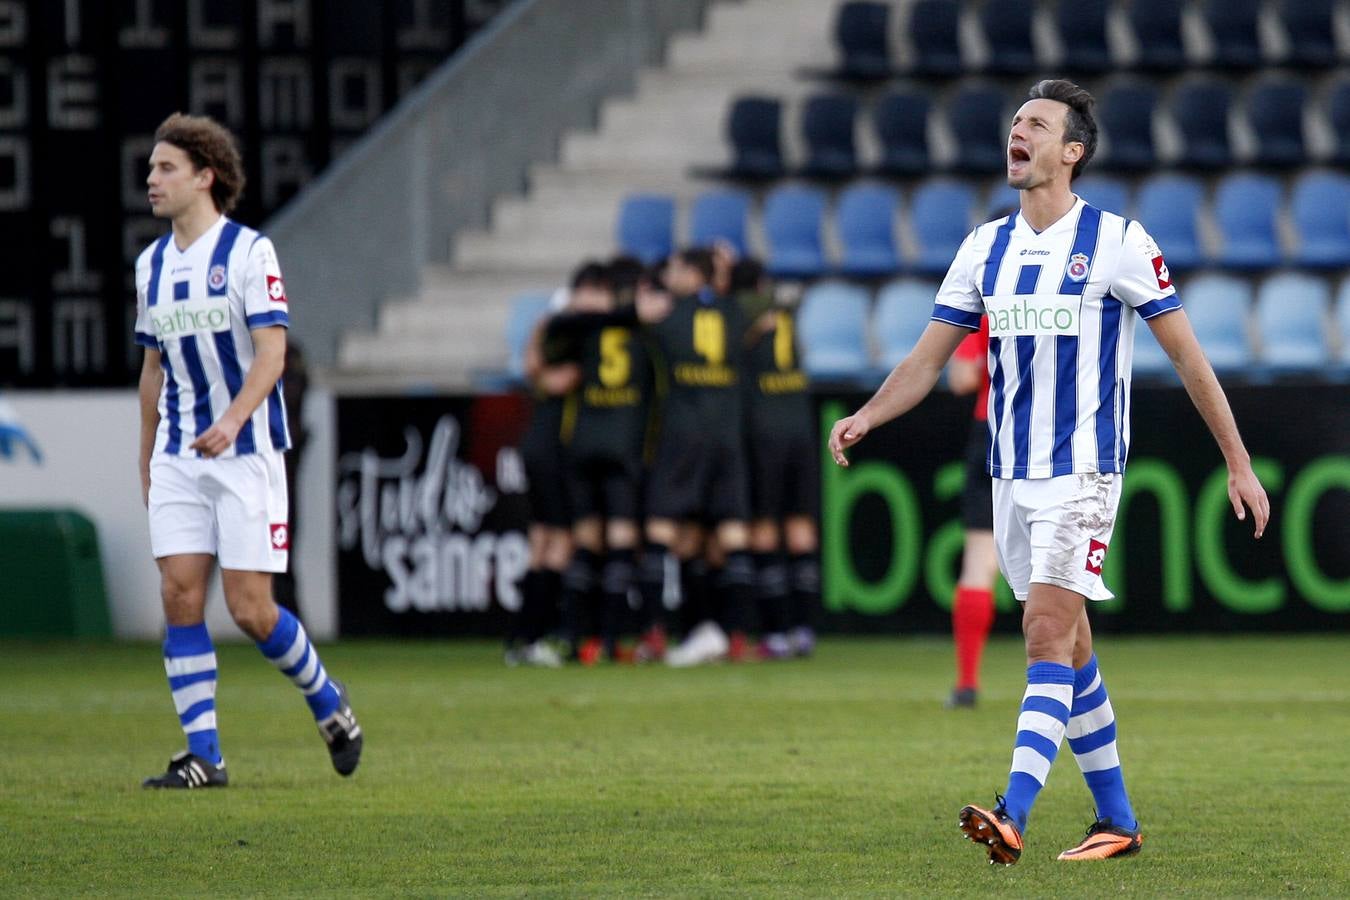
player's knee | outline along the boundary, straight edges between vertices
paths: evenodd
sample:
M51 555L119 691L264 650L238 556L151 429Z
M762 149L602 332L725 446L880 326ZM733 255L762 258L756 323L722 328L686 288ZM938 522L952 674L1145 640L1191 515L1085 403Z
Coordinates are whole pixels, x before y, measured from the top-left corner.
M277 622L278 610L271 596L270 580L256 579L240 584L227 585L225 593L227 608L238 627L256 641L266 640Z
M161 583L161 597L167 620L171 624L179 624L180 622L199 621L205 606L205 586L166 576Z
M1054 616L1038 615L1028 610L1023 615L1023 626L1028 662L1053 661L1068 662L1073 653L1074 643L1074 636L1071 629L1065 627L1063 622Z

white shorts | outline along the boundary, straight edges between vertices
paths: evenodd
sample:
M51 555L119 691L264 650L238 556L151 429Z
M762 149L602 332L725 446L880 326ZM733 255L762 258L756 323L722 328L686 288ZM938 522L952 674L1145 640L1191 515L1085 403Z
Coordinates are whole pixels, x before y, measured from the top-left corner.
M1102 568L1113 531L1121 492L1122 476L1118 474L1074 474L1038 479L993 479L994 532L999 566L1018 601L1026 602L1031 582L1052 584L1081 594L1091 600L1107 600L1114 597L1101 580Z
M288 502L283 453L272 451L219 459L186 458L163 454L153 455L150 468L149 515L151 545L154 558L201 552L215 556L222 568L246 571L285 572L289 547Z

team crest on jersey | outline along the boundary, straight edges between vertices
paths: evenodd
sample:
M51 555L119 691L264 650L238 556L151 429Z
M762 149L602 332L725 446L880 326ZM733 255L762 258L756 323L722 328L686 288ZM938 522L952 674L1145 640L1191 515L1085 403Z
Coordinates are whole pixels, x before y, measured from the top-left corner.
M1080 282L1084 280L1088 273L1088 267L1089 259L1087 255L1083 253L1075 253L1070 258L1066 273L1068 278L1076 282Z
M287 525L284 523L274 523L269 525L270 533L270 542L271 546L274 551L283 551L289 549L289 534Z
M266 278L267 291L270 302L287 303L287 299L283 282L280 277L268 274Z
M1101 576L1105 556L1107 551L1107 544L1101 542L1094 539L1090 539L1086 560L1085 570L1097 576Z
M209 288L216 291L222 290L226 283L226 269L224 265L217 264L212 266L209 270L207 280Z

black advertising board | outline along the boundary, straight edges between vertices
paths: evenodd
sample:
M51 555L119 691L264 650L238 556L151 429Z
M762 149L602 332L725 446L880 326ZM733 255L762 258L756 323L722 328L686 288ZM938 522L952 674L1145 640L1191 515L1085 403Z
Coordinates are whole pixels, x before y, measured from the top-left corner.
M341 398L338 403L337 530L340 628L343 634L434 636L449 634L503 635L511 613L519 607L518 582L528 567L524 468L517 448L529 416L529 401L513 395Z
M1136 386L1133 401L1133 433L1120 517L1105 559L1105 580L1118 599L1093 605L1097 630L1134 632L1350 629L1350 385L1228 386L1229 400L1272 501L1273 521L1262 541L1252 541L1250 524L1234 520L1221 455L1183 390ZM525 475L516 448L528 418L528 402L516 396L343 397L338 404L338 562L341 629L344 634L501 635L519 600L514 583L527 566ZM826 630L887 633L948 632L950 602L961 550L959 514L963 443L969 427L970 400L938 393L897 422L881 427L853 450L850 469L837 468L824 453L824 438L834 419L861 404L863 395L824 394L818 397L822 475L823 626ZM1007 586L1000 586L1000 610L1014 608ZM1017 616L1004 614L997 627L1016 631Z

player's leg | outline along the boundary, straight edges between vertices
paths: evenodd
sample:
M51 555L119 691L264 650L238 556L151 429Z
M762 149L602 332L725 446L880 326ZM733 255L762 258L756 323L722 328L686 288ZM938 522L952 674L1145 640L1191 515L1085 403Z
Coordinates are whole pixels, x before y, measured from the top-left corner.
M1074 698L1066 733L1070 747L1093 797L1097 817L1080 843L1060 854L1060 860L1101 859L1132 854L1140 849L1142 842L1139 825L1126 791L1116 743L1116 724L1113 709L1092 648L1091 630L1085 609L1078 627L1074 657L1075 673Z
M575 522L571 531L572 549L561 576L563 614L577 660L588 666L598 662L604 647L601 638L600 605L597 601L599 586L599 570L604 551L603 540L603 521L600 515L587 509L584 515Z
M715 523L715 535L725 560L717 585L720 596L721 619L729 639L728 655L734 662L749 658L750 647L747 636L753 623L755 596L755 566L750 551L750 479L742 442L738 439L719 448L707 481L706 508L708 519Z
M790 598L787 566L783 557L779 523L774 518L757 518L750 523L750 547L755 568L755 597L761 629L760 655L767 659L782 659L791 655L791 647L787 634Z
M794 655L804 657L813 654L815 643L815 622L820 605L821 583L818 528L820 497L818 450L812 432L805 430L789 456L784 496L784 538L789 561L789 585L791 596L789 627L789 638Z
M187 741L187 750L175 755L164 773L144 780L144 786L158 788L189 788L225 785L227 781L218 735L215 704L217 667L213 643L204 621L207 585L214 565L215 541L213 510L197 488L196 474L203 462L159 455L152 460L148 513L152 548L161 576L161 598L166 620L163 662L176 712Z
M994 618L994 586L997 573L997 561L994 541L991 482L986 470L989 430L985 422L975 422L967 443L965 469L965 483L962 494L961 513L964 535L962 565L952 605L952 618L957 667L957 682L947 704L948 708L974 707L977 698L980 662Z

